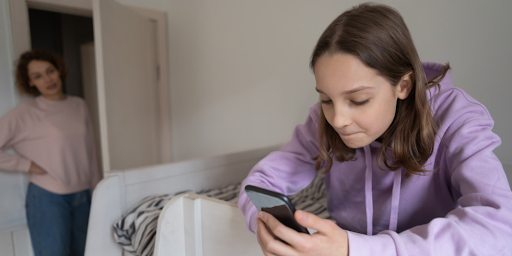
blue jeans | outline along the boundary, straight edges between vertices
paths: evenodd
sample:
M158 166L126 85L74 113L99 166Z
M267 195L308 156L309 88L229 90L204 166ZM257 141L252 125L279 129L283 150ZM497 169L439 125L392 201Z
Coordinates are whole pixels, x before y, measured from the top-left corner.
M77 193L61 195L50 192L30 182L28 189L26 200L26 209L28 226L34 252L34 256L69 256L71 252L73 256L84 256L86 238L91 201L90 190L85 190Z

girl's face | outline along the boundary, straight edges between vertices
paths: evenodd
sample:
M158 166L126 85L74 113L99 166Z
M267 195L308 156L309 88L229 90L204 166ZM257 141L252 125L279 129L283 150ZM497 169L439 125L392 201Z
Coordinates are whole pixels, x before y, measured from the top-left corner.
M62 84L59 71L55 67L54 65L47 61L41 60L31 60L27 66L30 86L35 86L42 95L44 97L50 99L59 99L63 95L62 90Z
M356 57L348 54L336 54L332 55L326 54L318 59L314 68L316 83L316 89L319 93L323 111L327 121L335 130L347 146L351 148L358 148L366 146L381 136L391 124L395 115L397 99L406 99L412 87L412 74L405 75L397 86L393 86L373 69L369 68Z

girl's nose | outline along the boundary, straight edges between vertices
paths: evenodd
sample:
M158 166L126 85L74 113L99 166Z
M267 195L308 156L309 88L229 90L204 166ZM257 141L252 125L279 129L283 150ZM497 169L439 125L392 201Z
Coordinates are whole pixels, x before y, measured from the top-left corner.
M337 107L334 112L333 123L334 128L340 129L351 124L352 120L349 111L346 110L342 107Z

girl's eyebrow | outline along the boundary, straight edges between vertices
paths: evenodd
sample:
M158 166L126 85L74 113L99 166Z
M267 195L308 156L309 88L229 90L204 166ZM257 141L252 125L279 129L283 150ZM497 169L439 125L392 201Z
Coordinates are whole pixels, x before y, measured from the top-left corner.
M315 89L318 93L325 94L324 92L315 87Z
M342 95L351 94L352 94L359 91L367 89L373 89L373 87L365 86L359 86L361 87L354 88L354 89L343 92ZM314 89L319 93L325 94L324 92L317 88Z

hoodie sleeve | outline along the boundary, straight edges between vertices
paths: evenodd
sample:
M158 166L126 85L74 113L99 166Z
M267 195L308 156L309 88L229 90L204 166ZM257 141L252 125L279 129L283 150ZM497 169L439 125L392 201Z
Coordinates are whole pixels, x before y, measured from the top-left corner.
M0 169L5 170L10 170L28 172L31 164L31 161L21 156L5 152L6 149L14 145L22 139L22 126L20 122L20 118L17 109L15 108L0 118Z
M256 164L242 183L238 205L240 209L245 216L247 225L250 231L256 232L257 228L256 224L257 210L250 200L247 196L244 189L246 185L253 185L271 190L287 195L295 194L307 186L316 177L315 162L313 158L319 155L318 145L317 141L318 133L319 103L312 107L305 123L296 127L291 140L282 147L280 151L273 152Z
M446 170L437 170L449 172L452 195L460 206L449 212L444 218L435 218L427 224L414 227L408 230L398 233L391 231L384 231L374 236L367 236L349 232L349 239L350 255L434 255L438 256L447 255L510 255L512 251L512 193L501 163L493 152L501 143L500 138L492 132L494 122L485 108L467 95L463 94L466 100L465 105L447 101L454 109L449 114L453 115L442 137L441 143L444 150L442 160Z

